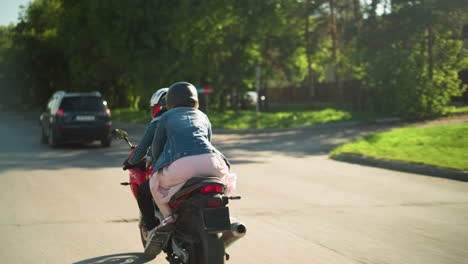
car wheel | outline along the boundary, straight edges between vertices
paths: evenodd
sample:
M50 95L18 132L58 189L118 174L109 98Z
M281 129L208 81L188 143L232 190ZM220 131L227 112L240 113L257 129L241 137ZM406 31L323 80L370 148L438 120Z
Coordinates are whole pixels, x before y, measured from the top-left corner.
M40 143L42 144L46 144L48 143L48 139L46 135L45 134L44 130L41 126L41 138Z
M56 133L55 133L53 128L51 128L49 132L48 142L50 146L55 147L57 147L59 144L58 137L57 139Z
M105 138L104 138L100 140L101 142L101 146L104 147L110 147L112 139L111 137L107 137Z

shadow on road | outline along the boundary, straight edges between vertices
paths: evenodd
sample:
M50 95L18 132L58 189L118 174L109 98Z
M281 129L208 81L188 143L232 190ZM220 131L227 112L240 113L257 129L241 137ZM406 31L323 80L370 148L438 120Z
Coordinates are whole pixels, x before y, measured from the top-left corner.
M90 169L101 168L119 168L129 152L129 147L124 141L114 140L110 148L101 148L97 142L93 144L70 144L55 148L39 143L41 132L36 120L27 118L7 118L0 116L0 124L4 124L0 130L0 172L11 169L22 169L26 170L33 169L51 170L69 168L86 168ZM351 141L357 137L366 135L373 132L389 128L391 126L373 125L338 128L318 128L270 133L234 134L224 135L226 134L215 135L214 145L226 155L232 164L254 163L263 162L258 159L248 159L252 157L259 157L270 154L260 152L275 152L295 157L301 157L311 155L325 155L332 149L344 143ZM137 125L115 122L113 127L127 130L133 143L137 144L145 129L145 125ZM248 154L238 155L238 150L250 152Z
M387 125L364 125L359 126L336 128L314 128L292 131L269 133L260 133L240 135L219 135L220 140L216 141L215 135L215 145L221 150L229 155L229 151L234 151L239 149L253 152L258 151L277 152L288 156L299 157L314 155L326 155L333 149L341 145L374 132L390 129L393 126Z
M77 262L73 263L74 264L140 264L149 262L151 260L146 260L143 253L123 253L121 254L117 254L98 257Z
M107 148L102 148L98 141L91 144L65 144L57 148L53 148L48 145L40 144L40 139L41 133L39 125L34 119L6 117L0 115L0 147L0 172L11 169L24 170L52 170L68 168L86 168L90 169L99 168L119 168L127 156L130 150L128 146L125 142L114 140L111 147ZM134 143L138 139L133 137ZM144 129L139 133L143 134Z

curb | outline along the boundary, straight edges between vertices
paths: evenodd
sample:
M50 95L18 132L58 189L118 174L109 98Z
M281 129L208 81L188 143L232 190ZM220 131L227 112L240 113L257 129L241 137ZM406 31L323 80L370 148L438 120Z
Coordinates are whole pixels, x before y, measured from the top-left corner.
M335 160L345 162L362 165L370 166L387 169L418 174L422 174L428 176L443 178L459 181L468 182L468 171L462 171L430 165L398 161L395 160L381 159L365 156L357 154L353 154L343 153L330 158Z

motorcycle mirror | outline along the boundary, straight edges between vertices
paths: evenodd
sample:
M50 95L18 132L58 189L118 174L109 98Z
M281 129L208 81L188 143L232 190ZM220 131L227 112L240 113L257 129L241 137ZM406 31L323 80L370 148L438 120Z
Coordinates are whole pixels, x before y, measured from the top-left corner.
M115 138L120 139L124 139L128 137L128 135L126 131L119 129L114 129L111 131L111 135Z

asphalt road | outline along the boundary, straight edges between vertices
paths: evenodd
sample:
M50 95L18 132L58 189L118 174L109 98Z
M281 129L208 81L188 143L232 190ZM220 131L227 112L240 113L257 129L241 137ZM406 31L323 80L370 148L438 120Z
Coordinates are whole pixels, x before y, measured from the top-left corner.
M451 263L468 263L468 183L343 163L328 159L326 152L335 146L359 136L382 128L374 126L310 130L257 134L215 134L215 144L232 160L233 170L239 177L237 194L243 196L242 200L231 202L231 213L248 226L247 236L229 248L232 264L331 263L335 264L356 263ZM109 263L144 263L137 227L138 208L128 188L118 185L128 177L119 166L129 152L124 142L113 142L112 148L101 148L97 145L70 145L55 149L39 144L40 135L37 121L28 117L1 115L0 123L0 263L72 263L76 264ZM143 134L143 126L131 126L129 130L135 139ZM153 263L168 263L160 255Z

